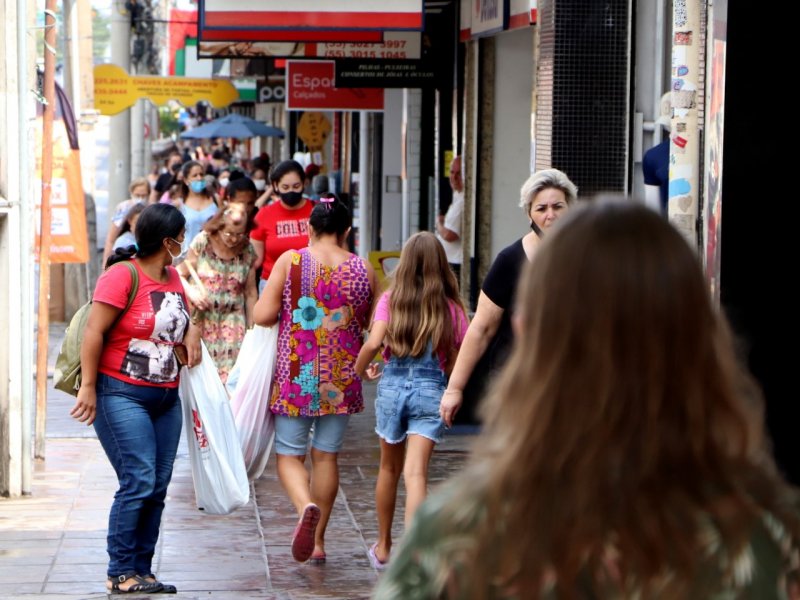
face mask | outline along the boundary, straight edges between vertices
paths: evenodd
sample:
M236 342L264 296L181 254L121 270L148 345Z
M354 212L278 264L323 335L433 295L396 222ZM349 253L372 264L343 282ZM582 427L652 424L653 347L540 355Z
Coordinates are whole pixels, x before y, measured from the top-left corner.
M173 255L170 249L170 246L167 246L167 250L169 254L173 261L173 262L178 259L181 255L181 254L180 250L177 254ZM173 239L174 238L168 238L166 239L170 240L176 244L180 247L181 245L178 241Z
M225 187L228 185L229 181L229 179L227 178L220 178L218 181L218 182L221 187Z
M141 196L135 195L131 198L136 202L144 203L148 200L147 196Z
M293 207L297 205L302 201L303 197L302 192L284 192L280 193L280 197L283 203L290 207Z
M203 179L197 180L190 182L190 188L192 192L197 193L202 193L206 188L206 181Z
M253 182L255 186L258 191L263 191L266 187L266 180L262 179L254 179Z

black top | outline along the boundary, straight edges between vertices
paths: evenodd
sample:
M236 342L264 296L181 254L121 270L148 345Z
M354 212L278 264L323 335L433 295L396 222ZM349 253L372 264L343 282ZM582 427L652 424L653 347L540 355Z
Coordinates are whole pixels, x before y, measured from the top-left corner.
M503 249L495 259L483 283L482 291L491 301L504 310L497 332L484 353L476 365L464 390L464 406L455 419L457 423L477 423L476 408L484 396L489 382L504 365L511 351L513 340L512 318L515 298L521 271L527 260L521 239Z
M527 260L521 238L505 248L500 252L491 266L482 286L483 293L495 304L504 310L499 327L487 351L491 356L491 368L496 369L502 366L510 352L513 339L513 332L511 322L517 288L521 271Z

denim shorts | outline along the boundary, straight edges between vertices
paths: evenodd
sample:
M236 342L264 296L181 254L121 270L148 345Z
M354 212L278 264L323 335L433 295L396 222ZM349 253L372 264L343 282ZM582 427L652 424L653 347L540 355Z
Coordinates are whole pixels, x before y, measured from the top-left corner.
M307 454L310 439L313 448L330 453L338 453L343 445L345 432L351 415L325 415L317 417L292 417L275 414L275 450L277 454L300 456ZM310 433L313 424L313 434Z
M438 443L443 439L444 423L439 414L440 402L446 386L445 377L441 370L436 368L394 368L389 365L384 371L378 387L375 405L376 417L376 434L386 442L392 444L402 443L410 434L419 435Z

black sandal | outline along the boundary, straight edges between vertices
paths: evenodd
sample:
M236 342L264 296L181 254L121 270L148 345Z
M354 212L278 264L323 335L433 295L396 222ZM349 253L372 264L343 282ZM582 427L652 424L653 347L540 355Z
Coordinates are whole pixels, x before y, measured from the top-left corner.
M110 593L114 594L137 593L143 594L152 593L157 593L162 591L164 586L157 581L153 583L147 581L142 577L134 573L129 573L113 577L109 577L108 580L111 584ZM121 584L129 580L132 579L137 582L126 589L119 588Z
M145 579L152 579L155 583L159 583L162 587L160 593L171 594L177 594L177 587L171 584L166 584L159 582L154 574L151 573L141 576Z

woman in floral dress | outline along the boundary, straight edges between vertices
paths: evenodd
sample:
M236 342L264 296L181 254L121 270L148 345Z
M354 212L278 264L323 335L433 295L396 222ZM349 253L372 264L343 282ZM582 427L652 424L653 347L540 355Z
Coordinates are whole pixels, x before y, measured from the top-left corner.
M338 489L338 456L350 415L363 411L361 380L353 369L373 300L374 272L367 262L344 249L343 244L352 222L348 207L333 196L323 197L310 215L309 248L284 253L276 262L266 287L255 307L255 322L261 325L280 323L276 369L270 407L275 416L275 444L279 478L300 518L291 541L293 558L301 562L311 559L316 565L325 561L324 533ZM304 465L310 438L311 445L311 478Z
M255 268L256 255L247 235L247 216L245 208L238 204L231 204L227 207L219 210L192 242L185 261L178 268L188 295L193 305L192 320L201 327L203 341L215 363L222 382L226 383L228 375L236 360L246 329L253 324L253 308L257 299ZM196 271L197 281L191 273L192 269Z

